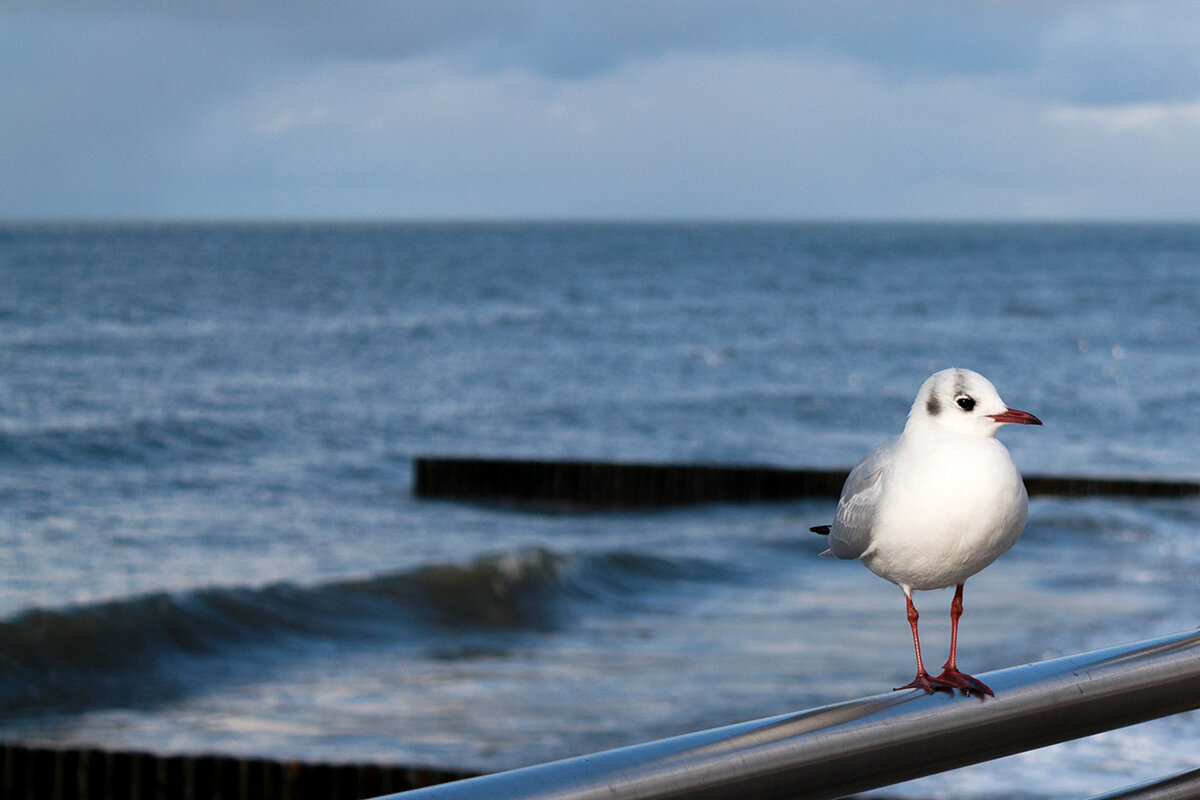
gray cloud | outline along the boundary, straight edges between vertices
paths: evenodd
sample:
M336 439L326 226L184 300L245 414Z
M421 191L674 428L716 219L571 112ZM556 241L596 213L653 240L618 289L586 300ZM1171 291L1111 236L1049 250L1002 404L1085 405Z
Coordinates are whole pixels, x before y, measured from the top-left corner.
M0 5L0 107L0 215L630 216L1081 215L1200 213L1181 181L1194 180L1197 131L1187 109L1200 98L1200 59L1188 37L1200 19L1200 6L1178 2L924 2L720 3L709 0L642 2L396 2L255 4L220 1L184 4L100 1Z
M1186 24L1200 19L1200 12L1184 2L1158 3L1150 13L1142 3L1091 2L1031 3L964 3L947 0L871 0L801 3L761 0L732 4L715 0L515 0L501 4L468 0L431 0L400 3L382 0L342 4L313 0L284 4L243 3L221 0L186 4L100 0L57 3L49 13L58 18L109 18L177 23L199 38L254 37L263 45L302 60L327 58L392 60L446 54L475 69L526 68L551 77L586 77L610 70L631 59L652 59L669 53L818 52L872 64L888 70L970 74L1027 72L1042 64L1069 66L1078 61L1093 62L1115 46L1128 49L1128 37L1136 35L1139 52L1167 42L1172 57L1186 46ZM1161 58L1144 69L1172 72L1177 61ZM17 5L24 14L37 14L41 6L30 3ZM1165 19L1172 23L1166 31L1151 23Z

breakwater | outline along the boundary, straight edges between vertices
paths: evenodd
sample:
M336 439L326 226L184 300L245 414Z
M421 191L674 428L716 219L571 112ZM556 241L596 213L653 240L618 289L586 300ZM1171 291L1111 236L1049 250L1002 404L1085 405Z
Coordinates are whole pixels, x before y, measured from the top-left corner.
M97 749L54 749L0 743L0 794L8 800L355 800L414 789L472 776L472 774L423 768L390 767L371 764L328 764L236 758L211 755L189 756L167 756L141 752L116 752Z
M759 502L811 498L837 498L847 475L847 469L815 469L699 464L665 464L461 457L420 456L414 459L414 493L417 497L493 501L543 503L584 508L642 508L716 502ZM1200 482L1135 478L1059 476L1026 476L1025 481L1030 496L1122 496L1152 498L1179 497L1200 494Z

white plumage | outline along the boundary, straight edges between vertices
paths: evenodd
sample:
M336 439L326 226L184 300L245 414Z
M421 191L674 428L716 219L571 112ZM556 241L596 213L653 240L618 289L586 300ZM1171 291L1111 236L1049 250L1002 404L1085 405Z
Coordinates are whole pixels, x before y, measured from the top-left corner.
M860 560L874 573L900 586L905 593L919 671L913 682L902 688L943 689L993 694L989 687L956 669L957 624L961 612L962 584L1013 546L1024 529L1028 504L1025 486L1006 448L993 436L1005 423L1042 424L1034 415L1008 408L988 379L967 369L946 369L932 375L919 390L902 434L877 447L854 468L845 483L832 526L818 526L812 530L830 535L830 548L821 555ZM921 660L916 611L911 600L911 591L936 589L957 586L952 612L951 654L942 674L933 678L926 673Z

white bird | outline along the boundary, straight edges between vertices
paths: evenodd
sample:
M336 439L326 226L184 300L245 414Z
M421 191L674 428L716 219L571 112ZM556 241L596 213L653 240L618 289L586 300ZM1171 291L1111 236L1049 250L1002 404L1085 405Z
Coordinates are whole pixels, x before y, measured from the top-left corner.
M1042 425L1037 416L1007 407L990 381L972 370L950 368L933 374L921 387L901 435L883 443L856 465L844 484L832 526L816 526L811 531L829 535L830 548L820 555L859 560L870 570L904 590L916 656L917 674L913 681L897 689L947 690L994 695L988 685L956 669L956 645L964 582L1012 547L1021 535L1027 518L1028 499L1023 481L1006 448L993 437L1004 423ZM912 591L940 589L957 586L952 606L950 654L941 674L932 678L923 667Z

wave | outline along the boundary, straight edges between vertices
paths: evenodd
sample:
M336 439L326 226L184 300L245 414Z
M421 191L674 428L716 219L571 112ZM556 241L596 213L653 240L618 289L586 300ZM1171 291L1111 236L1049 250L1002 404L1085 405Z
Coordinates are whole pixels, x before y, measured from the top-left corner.
M723 581L735 574L726 566L698 559L676 559L626 552L574 555L531 549L487 556L465 564L433 564L406 571L307 586L280 583L259 587L210 587L178 592L163 592L57 609L31 609L0 623L0 714L14 714L30 708L73 708L152 701L193 689L181 677L181 660L227 655L246 647L271 647L288 638L347 644L376 639L397 640L416 647L444 645L447 634L467 638L478 632L509 634L552 630L591 610L599 613L649 600L656 590L680 582Z
M121 463L147 465L181 458L191 460L219 457L233 447L262 439L267 434L259 427L250 423L233 423L203 417L192 419L168 417L160 419L139 419L120 424L102 424L78 426L56 426L20 431L0 431L0 461L28 466L43 463L78 466L94 466Z

